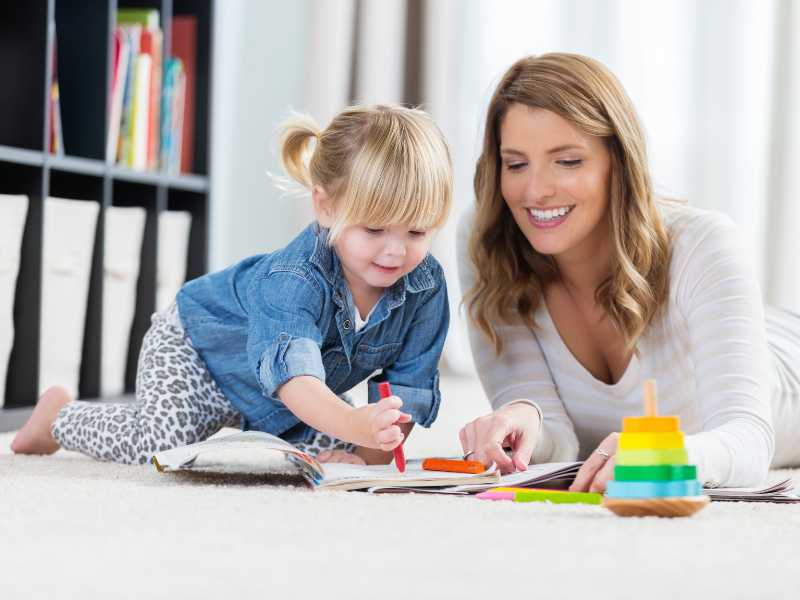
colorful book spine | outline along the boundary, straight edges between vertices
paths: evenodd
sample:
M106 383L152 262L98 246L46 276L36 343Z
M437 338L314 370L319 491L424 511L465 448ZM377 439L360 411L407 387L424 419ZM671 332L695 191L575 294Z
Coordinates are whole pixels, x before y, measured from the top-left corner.
M178 174L180 170L180 157L179 148L181 131L177 127L182 120L182 115L175 114L183 109L180 97L183 65L180 59L170 58L166 63L164 78L164 89L162 99L161 124L161 168L171 174Z
M196 88L196 72L197 38L198 25L196 16L188 15L175 15L172 20L171 29L171 56L181 60L185 80L181 113L181 125L180 142L177 146L179 153L179 172L192 172L194 156L194 123Z
M114 54L111 91L109 99L109 126L106 148L106 161L112 163L117 159L119 147L119 139L123 107L124 93L127 80L130 55L130 46L127 34L124 29L117 27L114 33Z
M159 10L144 8L125 8L117 11L117 31L115 35L115 46L120 39L120 51L115 53L109 114L109 136L107 142L107 159L137 170L158 169L159 163L161 128L160 120L162 88L163 34L160 28Z
M134 86L136 67L136 60L139 54L141 31L141 25L123 25L123 29L129 42L128 65L123 94L122 111L119 136L119 145L117 157L117 162L122 165L130 167L132 163L132 150L131 150L133 130L132 114L134 110Z
M150 121L149 117L150 95L151 59L149 55L141 54L136 59L135 63L130 135L130 154L128 158L128 165L135 170L145 170L147 166L147 154L149 145L148 134Z
M52 78L50 84L50 94L49 109L50 117L48 141L49 151L52 154L60 155L64 154L64 149L60 105L60 95L58 79L57 40L55 33L54 38L52 54Z
M117 23L121 25L138 25L148 29L156 29L160 27L160 15L158 10L145 8L122 8L117 11Z
M162 91L162 55L163 35L160 29L147 29L142 31L141 46L141 53L150 57L151 66L150 70L148 102L148 112L149 118L147 132L147 158L146 163L148 169L157 169L160 132L159 116L160 112L160 99Z

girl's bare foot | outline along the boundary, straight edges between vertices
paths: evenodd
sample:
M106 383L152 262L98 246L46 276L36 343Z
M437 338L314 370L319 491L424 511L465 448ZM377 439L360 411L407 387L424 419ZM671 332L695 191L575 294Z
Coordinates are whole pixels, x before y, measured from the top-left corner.
M14 453L25 454L51 454L57 451L60 446L53 437L50 430L61 408L72 400L67 391L63 387L54 386L47 389L40 397L30 417L17 434L11 444L11 449Z
M316 458L320 463L341 463L358 464L362 465L367 463L362 458L352 453L347 452L344 450L328 450L320 453Z

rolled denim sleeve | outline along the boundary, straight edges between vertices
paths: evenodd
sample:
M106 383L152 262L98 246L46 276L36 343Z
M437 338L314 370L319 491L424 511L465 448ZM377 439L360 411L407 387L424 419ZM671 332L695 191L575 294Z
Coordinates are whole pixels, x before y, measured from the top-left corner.
M247 346L248 358L265 397L276 398L277 390L292 378L305 375L325 381L325 373L320 350L322 338L318 324L322 310L323 298L322 290L312 276L300 270L274 272L254 283L248 292L248 298L250 319Z
M438 365L449 326L449 310L446 286L443 276L439 276L436 287L423 293L428 296L418 308L404 341L401 353L393 364L385 368L381 374L368 381L368 402L373 403L380 399L378 383L386 380L391 384L392 393L403 400L402 411L411 415L414 422L427 428L435 421L441 401Z
M303 375L313 376L325 382L325 373L319 346L313 340L301 337L293 337L288 333L282 332L264 352L261 357L259 372L259 380L264 391L269 397L274 397L279 387L293 378Z

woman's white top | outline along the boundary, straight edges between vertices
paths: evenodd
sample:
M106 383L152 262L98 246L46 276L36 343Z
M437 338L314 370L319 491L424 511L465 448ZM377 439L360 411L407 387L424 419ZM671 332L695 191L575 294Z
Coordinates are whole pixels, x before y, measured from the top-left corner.
M571 353L558 333L543 301L534 316L537 326L533 332L523 324L498 326L505 345L499 358L487 338L468 320L472 352L483 387L494 410L516 399L531 399L543 413L543 427L532 459L536 462L567 461L586 458L609 433L620 430L622 417L643 414L643 380L657 379L659 414L680 416L691 463L697 465L699 479L708 486L749 486L761 484L773 459L775 465L798 464L800 454L800 316L768 309L766 319L758 282L740 231L728 217L681 204L663 203L659 207L672 244L668 303L635 344L637 350L620 380L611 386L595 378ZM475 213L471 211L461 219L457 240L460 278L463 293L472 287L475 277L466 247Z

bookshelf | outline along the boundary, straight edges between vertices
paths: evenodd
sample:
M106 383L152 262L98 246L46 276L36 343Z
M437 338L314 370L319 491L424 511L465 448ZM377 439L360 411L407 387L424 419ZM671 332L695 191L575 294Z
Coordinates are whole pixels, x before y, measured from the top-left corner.
M111 206L143 206L147 213L125 382L126 394L134 390L136 359L155 304L158 249L158 214L173 210L189 211L192 216L187 269L187 280L206 272L208 247L210 97L214 0L8 0L0 3L0 80L13 85L0 85L0 194L26 194L30 202L22 240L20 264L13 304L14 341L9 358L4 406L0 409L0 432L15 429L27 417L38 396L41 322L44 199L53 196L99 203L100 210L92 259L79 386L79 399L98 399L101 387L104 211ZM170 56L170 28L173 15L194 15L197 21L196 87L194 109L194 138L191 174L173 175L157 171L135 171L104 160L109 119L107 110L113 65L113 32L118 8L157 8L164 34L162 56ZM56 65L58 75L64 155L49 154L49 86ZM57 64L53 64L55 38Z

